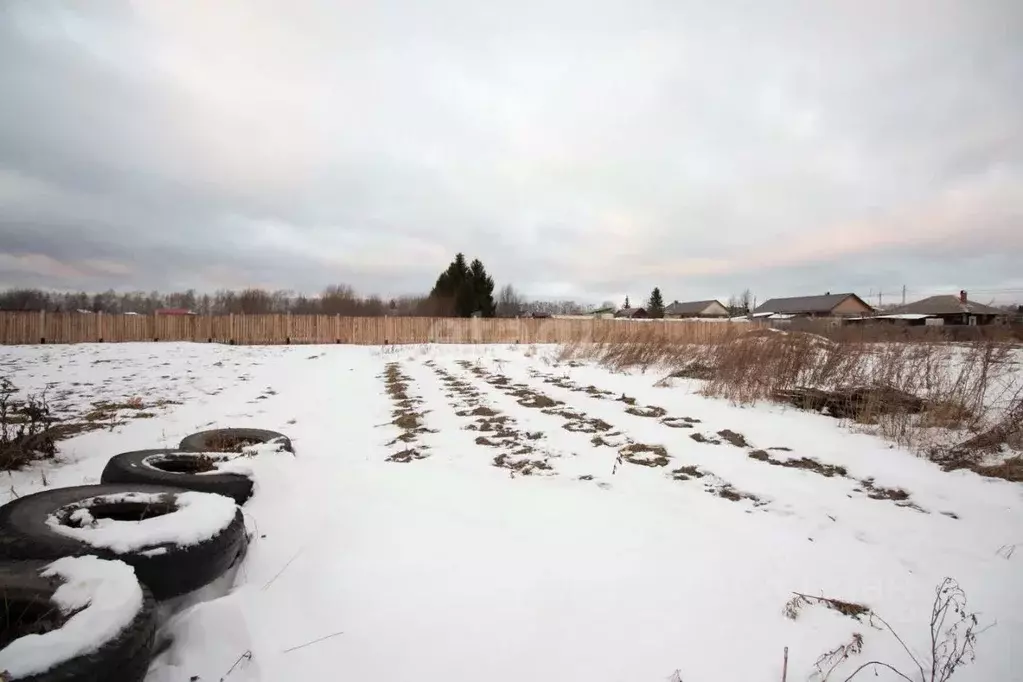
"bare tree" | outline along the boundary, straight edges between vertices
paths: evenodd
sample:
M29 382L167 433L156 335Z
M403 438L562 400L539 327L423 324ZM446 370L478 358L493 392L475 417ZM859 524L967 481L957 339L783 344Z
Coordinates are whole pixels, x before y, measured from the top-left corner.
M524 301L511 284L507 284L498 292L496 317L516 317L523 313Z

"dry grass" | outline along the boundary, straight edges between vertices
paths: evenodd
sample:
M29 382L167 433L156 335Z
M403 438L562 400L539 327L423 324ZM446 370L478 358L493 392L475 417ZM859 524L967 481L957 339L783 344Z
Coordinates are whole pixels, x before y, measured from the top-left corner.
M1019 343L995 330L977 332L978 338L969 342L949 342L946 334L871 327L819 327L806 331L778 331L745 325L726 325L715 341L703 344L664 338L653 324L646 335L634 334L628 339L564 346L560 359L581 358L597 361L614 371L656 368L668 377L701 378L703 394L746 405L768 400L788 402L799 407L822 412L946 463L948 468L968 468L981 472L983 456L1001 454L1007 449L1023 450L1023 389ZM1018 467L988 468L985 475L1018 476Z

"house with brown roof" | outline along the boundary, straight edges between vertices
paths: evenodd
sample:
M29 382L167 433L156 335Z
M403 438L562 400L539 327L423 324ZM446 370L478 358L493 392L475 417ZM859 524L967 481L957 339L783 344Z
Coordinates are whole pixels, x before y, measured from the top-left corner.
M853 293L832 294L829 292L823 295L782 298L772 298L757 307L752 314L753 318L766 317L773 317L782 319L801 318L858 318L873 314L873 308L857 295Z
M941 295L929 297L900 307L888 312L885 317L919 320L917 324L967 325L972 326L986 325L1007 320L1010 316L1007 311L970 301L966 291L960 291L959 296L951 295Z
M629 308L623 308L615 313L614 317L617 318L640 319L644 319L650 317L646 309L638 307L631 307Z
M665 307L664 313L664 317L671 319L694 318L717 318L728 317L729 313L726 307L716 300L693 301L687 302L679 302L677 300Z

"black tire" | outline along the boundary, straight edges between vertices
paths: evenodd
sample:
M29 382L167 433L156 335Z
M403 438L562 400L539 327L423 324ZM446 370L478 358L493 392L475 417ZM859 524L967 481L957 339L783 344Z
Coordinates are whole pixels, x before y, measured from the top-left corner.
M160 504L171 508L165 513L174 513L177 495L188 491L173 487L141 484L101 484L48 490L14 500L0 508L0 559L50 559L91 554L108 559L120 559L134 568L139 580L149 588L158 601L188 593L209 583L229 568L245 548L247 541L242 513L237 508L230 524L211 538L187 547L179 547L173 543L155 544L144 551L117 553L110 549L97 547L56 532L47 525L47 518L67 506L96 496L129 493L160 494ZM138 501L107 504L108 509L120 505L121 510L128 511L139 506ZM164 553L152 553L157 546L165 549Z
M252 479L237 473L215 473L217 460L201 453L156 449L120 453L109 460L101 475L101 484L125 484L140 483L172 486L195 491L215 493L233 498L238 505L248 501L253 489Z
M18 678L19 682L97 682L101 680L112 682L142 682L148 670L152 653L157 622L157 611L154 597L145 585L141 585L143 594L142 607L127 627L92 653L67 660L45 672ZM35 608L53 611L52 596L62 582L58 576L43 577L39 574L47 567L49 561L26 561L0 562L0 597L7 606L0 618L5 618L5 613L22 614Z
M239 445L266 443L275 440L280 440L282 450L294 453L293 445L288 437L278 432L260 429L238 428L224 428L198 432L183 438L179 445L179 450L193 452L239 452Z

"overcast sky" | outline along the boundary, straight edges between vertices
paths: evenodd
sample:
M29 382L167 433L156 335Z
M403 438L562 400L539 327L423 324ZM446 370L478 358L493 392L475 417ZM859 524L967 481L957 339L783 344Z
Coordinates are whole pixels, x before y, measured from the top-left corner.
M840 291L910 297L970 288L975 299L1023 299L1023 1L861 0L840 1L529 0L501 3L458 0L69 2L3 0L0 6L0 285L95 290L269 287L315 293L328 283L349 283L361 292L388 295L426 291L457 250L482 259L496 280L536 297L642 300L658 284L667 300L724 297L748 287L760 298Z

